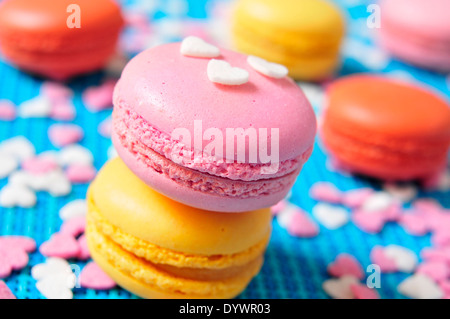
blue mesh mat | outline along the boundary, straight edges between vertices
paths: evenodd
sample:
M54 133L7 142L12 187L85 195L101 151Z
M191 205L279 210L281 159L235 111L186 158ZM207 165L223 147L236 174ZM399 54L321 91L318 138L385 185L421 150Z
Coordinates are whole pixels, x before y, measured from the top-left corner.
M266 254L266 260L261 272L238 298L328 298L322 289L322 282L329 278L325 268L339 253L346 252L355 256L365 267L370 264L369 253L374 245L398 244L410 248L418 254L422 248L430 246L430 236L416 237L409 235L397 224L388 224L380 234L370 235L361 231L351 223L337 230L331 231L321 227L319 236L311 239L303 239L292 237L274 221L272 238ZM47 240L54 232L58 231L62 222L58 215L59 209L69 201L85 197L87 185L74 185L71 194L65 197L55 198L45 193L38 193L38 205L29 209L16 208L8 209L0 208L0 235L24 235L34 238L38 245ZM310 212L316 202L308 196L309 187L318 181L330 181L342 190L357 188L367 186L378 188L377 183L328 171L325 165L326 155L317 143L311 158L304 168L293 189L290 201ZM91 114L82 104L81 93L85 87L100 84L103 73L96 73L73 80L69 85L75 92L74 101L77 111L77 117L74 122L85 129L85 137L80 144L91 150L95 157L95 166L99 170L107 159L107 150L111 144L110 140L99 135L97 129L99 123L110 115L110 110ZM450 92L444 76L421 70L394 60L390 61L381 68L368 68L367 64L353 55L349 55L344 58L341 75L369 71L391 74L406 74L413 79L426 83L449 97ZM9 99L17 105L26 100L38 95L42 80L23 73L0 61L0 99ZM49 126L56 122L49 119L18 119L12 122L0 122L0 141L20 134L26 137L35 145L37 153L55 148L49 142L46 132ZM35 281L30 275L31 267L44 261L44 257L38 252L30 254L30 262L26 268L11 275L4 280L18 298L43 298L35 287ZM347 13L350 35L348 39L372 47L371 40L362 33L361 24L367 16L367 5L373 1L340 1L338 2ZM74 298L138 298L120 288L116 288L109 291L99 291L80 288L74 290ZM382 298L402 298L395 288L407 274L382 274L379 292ZM188 11L182 13L190 18L205 19L209 16L205 8L211 1L201 0L189 1ZM167 6L168 1L145 0L146 6L155 5L152 19L164 19L174 13ZM450 193L436 193L419 194L437 199L445 207L450 208ZM126 9L136 5L136 1L121 1ZM0 188L7 184L5 179L0 181ZM72 261L83 267L84 262Z

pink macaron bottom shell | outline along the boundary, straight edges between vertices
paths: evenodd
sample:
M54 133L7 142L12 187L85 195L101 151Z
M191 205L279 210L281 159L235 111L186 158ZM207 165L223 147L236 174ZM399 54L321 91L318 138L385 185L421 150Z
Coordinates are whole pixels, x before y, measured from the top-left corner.
M132 142L127 140L128 136L120 136L114 131L112 135L113 143L120 157L130 169L142 180L151 187L168 197L190 206L211 211L228 212L243 212L272 206L284 198L294 183L301 169L299 169L282 177L252 181L237 181L204 173L180 166L155 152L151 153L146 152L147 157L141 153L143 145L136 141Z
M379 34L379 41L383 47L387 50L394 56L407 62L424 68L442 72L446 72L450 71L450 42L443 43L434 39L428 39L425 37L418 34L416 39L410 34L398 30L386 23L384 23Z
M170 135L159 130L151 125L122 101L118 100L115 104L113 115L113 122L114 130L121 136L130 135L129 139L137 140L147 147L142 150L145 155L146 148L152 153L156 152L168 159L184 167L212 175L234 180L252 181L271 178L282 177L300 169L309 157L312 148L308 149L307 152L296 158L281 162L276 172L268 174L264 169L270 166L270 164L227 162L223 160L199 151L188 149L182 142L172 139Z

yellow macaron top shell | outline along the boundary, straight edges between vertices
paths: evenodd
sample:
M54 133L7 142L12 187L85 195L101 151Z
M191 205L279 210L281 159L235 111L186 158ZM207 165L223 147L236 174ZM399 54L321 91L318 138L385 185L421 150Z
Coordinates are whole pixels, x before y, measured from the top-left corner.
M345 27L343 16L339 9L333 4L327 1L320 0L239 0L236 5L234 16L241 21L247 20L249 25L259 25L262 27L261 23L279 29L306 34L342 37Z
M223 213L211 212L190 207L174 201L156 192L134 175L120 159L116 158L105 164L88 190L88 197L106 220L124 232L160 247L186 253L210 255L234 254L248 249L264 240L271 231L271 214L269 209L264 209L242 213Z

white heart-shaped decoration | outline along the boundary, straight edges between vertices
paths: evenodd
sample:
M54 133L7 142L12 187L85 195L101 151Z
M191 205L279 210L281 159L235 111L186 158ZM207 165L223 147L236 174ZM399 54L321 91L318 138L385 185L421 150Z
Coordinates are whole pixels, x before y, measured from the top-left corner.
M400 293L411 298L418 299L438 299L442 298L444 294L440 287L431 279L427 276L422 274L414 274L401 282L397 289Z
M323 282L322 287L327 294L333 298L338 299L354 299L354 295L351 289L351 286L359 283L358 279L352 276L347 275L336 279L330 279Z
M62 220L68 220L77 217L81 216L85 216L87 212L87 205L86 200L82 199L78 199L72 201L68 203L60 209L59 214Z
M48 299L71 299L74 297L71 288L78 287L77 278L70 265L66 260L59 258L48 258L44 263L38 264L31 268L31 276L36 280L36 287L40 293Z
M232 67L227 61L212 59L214 60L209 61L207 68L207 73L208 77L211 82L217 83L225 85L241 85L247 83L249 79L249 74L246 70L236 67Z
M20 117L25 118L39 118L48 117L50 114L52 109L52 105L50 101L47 97L39 96L26 101L19 105L18 113Z
M369 213L374 213L386 210L390 205L394 203L395 198L394 200L393 196L388 193L383 191L379 191L368 197L365 201L362 206L362 210Z
M9 155L15 158L19 161L23 161L24 160L33 157L35 154L35 149L32 143L26 138L22 136L18 136L11 138L0 143L0 154L5 155Z
M254 69L260 73L269 77L275 78L277 79L282 78L288 75L288 69L284 66L280 64L269 62L261 58L254 56L248 56L247 61L248 64Z
M409 202L414 199L417 195L418 191L417 187L411 184L407 185L399 185L388 183L383 186L383 189L395 198L403 202Z
M418 262L417 257L413 251L404 247L397 245L392 244L385 247L384 251L386 256L394 260L397 267L399 271L406 272L412 272L415 268Z
M0 179L2 179L6 177L12 173L19 165L19 163L17 159L12 156L0 153Z
M8 184L0 190L0 207L18 207L29 208L35 205L37 198L35 193L27 187L22 185L12 184Z
M202 39L194 36L189 36L182 41L180 51L182 55L187 56L193 57L212 58L220 56L220 52L219 48L213 45L206 42Z
M349 215L347 211L343 208L330 205L328 204L320 203L315 205L312 212L314 217L325 227L332 230L337 229L341 227L346 224L349 220Z

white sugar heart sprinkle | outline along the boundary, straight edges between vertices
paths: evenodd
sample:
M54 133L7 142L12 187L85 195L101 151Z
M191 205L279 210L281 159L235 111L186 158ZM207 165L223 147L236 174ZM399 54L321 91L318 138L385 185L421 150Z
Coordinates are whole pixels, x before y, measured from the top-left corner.
M249 79L249 74L246 70L236 67L232 67L228 62L220 60L213 59L208 63L207 70L207 74L210 81L216 83L226 85L241 85L247 83Z
M19 106L18 113L20 117L25 118L38 118L47 117L51 114L52 108L52 103L47 97L43 96L38 96L24 102Z
M5 207L18 207L29 208L35 205L37 199L35 193L27 187L20 185L8 184L0 190L0 206Z
M427 276L422 274L414 274L406 279L398 285L397 289L399 293L411 298L418 299L438 299L442 298L444 294L440 287L431 279Z
M63 206L59 212L59 214L62 220L68 220L74 218L74 217L85 216L87 212L87 205L86 200L82 199L77 199L79 200L74 200L68 203L64 206Z
M47 259L44 263L38 264L32 267L31 272L31 276L36 280L40 280L55 273L66 272L70 271L70 265L66 260L61 258L52 257Z
M404 247L397 245L389 245L385 247L384 252L386 256L394 260L397 267L399 271L408 272L412 272L415 268L418 262L417 257L413 251Z
M74 297L71 289L75 287L77 283L77 279L70 266L66 260L59 258L49 258L43 263L32 267L31 274L33 278L37 280L36 287L40 293L48 299L71 299Z
M394 202L394 198L389 194L386 192L377 192L372 195L368 197L365 201L362 206L362 210L369 213L382 211L386 209Z
M220 56L220 49L217 47L204 41L203 39L193 36L189 36L182 41L180 49L181 54L187 56L193 57L212 58Z
M15 158L20 161L33 157L35 154L35 149L33 145L29 140L22 136L17 136L6 140L0 143L0 154L4 154L9 155Z
M404 202L408 202L412 200L417 196L418 190L415 186L411 184L409 185L404 185L388 184L390 183L383 185L383 189L395 198Z
M296 206L292 204L288 203L285 208L284 208L279 212L277 216L277 220L281 227L286 228L290 225L292 218L292 217L299 208Z
M254 56L248 56L247 61L248 64L254 69L260 73L269 77L275 78L278 79L282 78L288 75L288 69L284 66L280 64L269 62L261 58Z
M93 165L94 158L91 151L80 145L76 144L65 147L61 150L59 154L58 162L62 167L69 166L74 164L87 165Z
M0 153L0 179L2 179L8 176L9 175L18 167L19 163L17 159L10 155Z
M325 227L332 230L337 229L341 227L346 224L349 220L349 214L344 208L338 207L323 203L318 203L320 204L315 205L312 211L313 216Z
M70 193L71 189L72 189L70 181L67 178L62 170L57 169L51 171L47 173L39 174L33 174L26 171L17 171L10 175L9 180L10 184L28 187L36 191L45 191L56 197L60 196L64 196Z
M351 289L351 286L359 283L358 279L352 276L347 275L336 279L330 279L325 281L322 285L323 289L327 294L333 298L338 299L354 299L353 293Z

